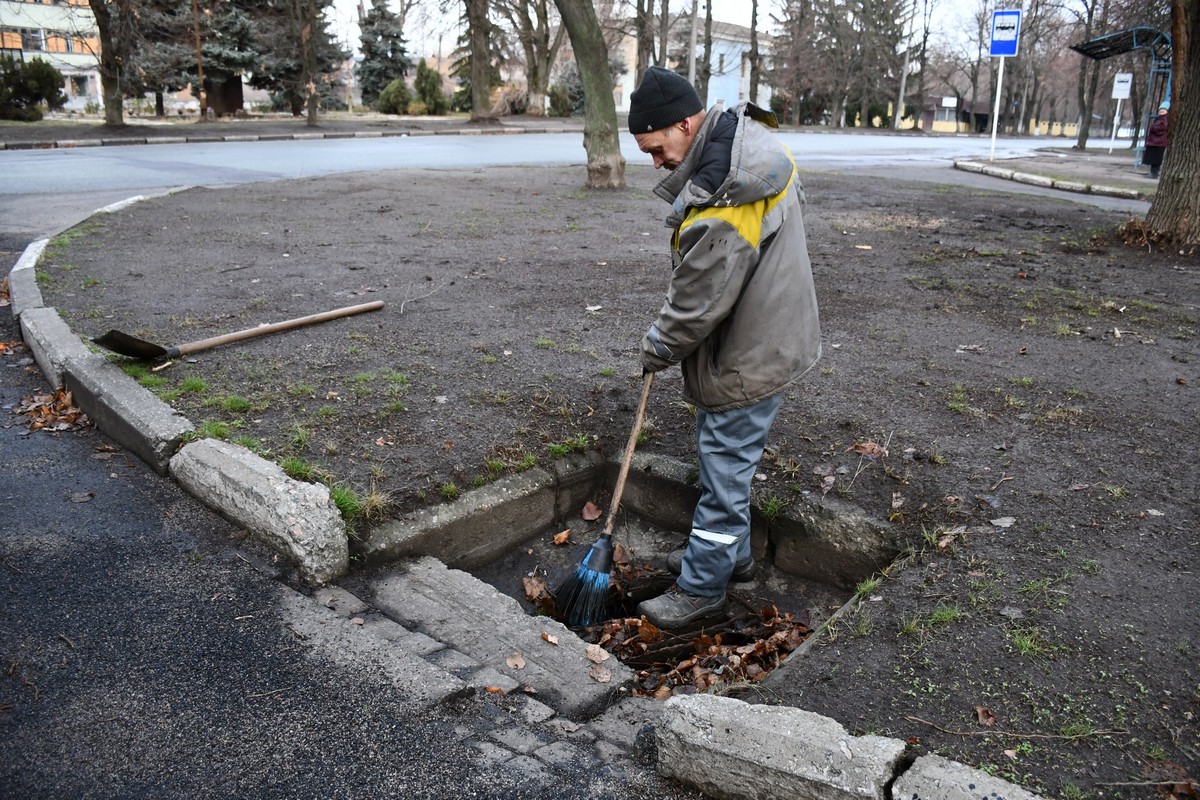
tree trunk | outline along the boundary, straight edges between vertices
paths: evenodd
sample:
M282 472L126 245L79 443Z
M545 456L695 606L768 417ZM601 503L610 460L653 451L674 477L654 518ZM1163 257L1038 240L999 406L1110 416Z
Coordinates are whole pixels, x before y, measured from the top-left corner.
M471 75L471 93L472 107L470 121L475 122L492 120L490 96L488 32L488 0L466 0L468 27L471 49L470 55Z
M1158 189L1146 219L1151 238L1177 245L1200 247L1200 47L1195 46L1200 30L1200 3L1195 0L1173 0L1173 48L1177 57L1174 63L1179 72L1174 73L1168 151L1160 175Z
M652 15L653 9L653 0L636 0L635 13L636 41L637 39L634 85L639 85L642 77L654 57L654 35Z
M758 104L758 88L760 77L760 68L759 64L760 56L757 31L758 21L758 0L752 0L751 7L750 49L749 54L750 63L748 101Z
M122 41L122 15L126 10L123 5L105 0L88 0L95 19L101 52L99 67L102 101L106 126L116 127L126 125L123 116L123 100L121 86L121 77L124 67L123 53L127 51L127 43Z
M587 188L625 188L625 161L620 151L612 78L608 61L610 55L591 0L554 0L567 30L579 69L585 97L585 121L584 144L587 155Z

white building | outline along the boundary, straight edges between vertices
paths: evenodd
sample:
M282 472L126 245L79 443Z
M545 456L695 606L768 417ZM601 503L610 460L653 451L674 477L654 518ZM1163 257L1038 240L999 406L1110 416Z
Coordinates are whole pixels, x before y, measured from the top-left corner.
M0 52L27 62L38 57L61 72L65 79L64 91L68 98L67 109L83 110L88 103L100 104L101 94L98 66L100 45L93 15L86 0L0 0Z

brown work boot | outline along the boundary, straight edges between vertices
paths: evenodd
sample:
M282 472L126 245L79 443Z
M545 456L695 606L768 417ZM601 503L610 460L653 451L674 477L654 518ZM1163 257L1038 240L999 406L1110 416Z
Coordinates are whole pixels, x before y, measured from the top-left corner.
M748 582L754 580L756 571L756 563L752 556L749 561L735 566L730 578L731 582ZM673 574L680 575L686 548L679 548L669 553L667 559L668 568Z
M675 584L664 594L652 599L643 601L637 607L637 613L646 617L650 622L659 627L668 629L677 628L699 620L721 615L727 607L728 603L725 592L715 597L710 597L690 594Z

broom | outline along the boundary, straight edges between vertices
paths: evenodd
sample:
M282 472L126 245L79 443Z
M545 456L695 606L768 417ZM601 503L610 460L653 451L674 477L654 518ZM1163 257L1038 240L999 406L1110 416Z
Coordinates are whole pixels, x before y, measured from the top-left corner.
M603 532L573 573L554 593L556 609L559 617L572 627L587 626L606 618L608 604L610 576L613 566L614 548L612 538L615 520L641 426L654 376L654 372L647 372L644 377L642 392L636 412L636 417L620 467Z

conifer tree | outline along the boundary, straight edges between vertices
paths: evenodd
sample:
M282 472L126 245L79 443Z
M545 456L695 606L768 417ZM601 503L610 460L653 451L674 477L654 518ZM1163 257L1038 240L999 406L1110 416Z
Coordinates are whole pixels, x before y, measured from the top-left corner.
M363 58L356 70L364 104L374 106L380 93L392 80L405 77L413 66L405 46L400 16L387 9L387 0L372 0L371 9L360 19L360 48Z

